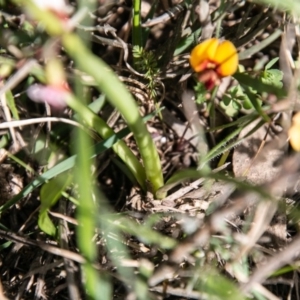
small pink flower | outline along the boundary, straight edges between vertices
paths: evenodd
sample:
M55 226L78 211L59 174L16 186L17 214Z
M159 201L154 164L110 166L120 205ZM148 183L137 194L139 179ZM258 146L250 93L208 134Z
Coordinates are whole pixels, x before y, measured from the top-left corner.
M67 84L59 86L44 85L38 84L34 84L27 89L27 94L29 98L33 101L37 103L47 103L53 110L57 111L61 111L65 109L67 105L65 100L69 93L69 89L67 85Z

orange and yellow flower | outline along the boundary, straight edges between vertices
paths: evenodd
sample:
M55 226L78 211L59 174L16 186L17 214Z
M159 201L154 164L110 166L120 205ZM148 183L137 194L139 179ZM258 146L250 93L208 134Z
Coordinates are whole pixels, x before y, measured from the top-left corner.
M229 40L221 41L215 38L210 39L205 41L196 46L192 51L190 57L190 64L196 73L198 73L198 78L200 82L203 82L207 89L210 90L215 86L220 84L222 77L230 76L236 72L238 65L238 57L237 50L233 44Z

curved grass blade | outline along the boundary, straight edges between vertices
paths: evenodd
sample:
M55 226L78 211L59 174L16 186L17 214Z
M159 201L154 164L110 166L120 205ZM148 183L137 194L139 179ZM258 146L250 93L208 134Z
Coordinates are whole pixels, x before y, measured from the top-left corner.
M131 129L138 146L143 162L146 176L149 181L154 194L163 184L163 178L161 164L156 147L139 113L137 105L132 96L107 64L103 62L100 58L91 53L91 52L84 44L79 37L71 33L62 35L62 43L64 46L66 51L79 67L85 72L93 77L97 83L97 88L107 96L111 104L118 109L123 116L126 122Z

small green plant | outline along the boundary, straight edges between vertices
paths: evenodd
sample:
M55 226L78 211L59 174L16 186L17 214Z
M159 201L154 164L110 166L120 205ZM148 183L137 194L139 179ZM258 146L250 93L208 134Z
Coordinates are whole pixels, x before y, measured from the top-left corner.
M136 59L135 64L139 71L143 72L145 79L148 81L147 86L148 90L149 88L149 95L151 99L155 99L157 95L156 89L157 87L157 82L156 78L159 73L159 69L157 63L157 59L152 51L147 51L143 48L138 46L134 46L132 51L134 59L135 58Z
M197 81L195 87L194 85L194 90L196 95L196 99L195 100L197 104L202 104L208 99L205 96L207 92L207 90L205 86L202 82Z
M253 110L257 105L261 106L263 104L263 100L267 94L263 89L258 88L254 85L250 85L246 87L242 84L238 84L228 90L226 94L224 95L220 104L228 116L232 117L237 115L242 109L247 110ZM278 58L275 58L268 63L263 70L258 72L254 71L248 74L244 73L249 76L256 78L260 82L265 85L272 86L275 88L280 89L283 87L282 78L283 80L283 74L281 70L275 69L271 69L273 65L277 62ZM255 99L255 103L253 103L253 99Z
M271 69L276 62L277 62L279 58L275 58L269 62L265 67L265 69L261 72L259 73L258 78L260 78L261 79L263 83L267 84L272 85L278 88L282 88L283 86L282 80L283 78L283 72L277 69Z

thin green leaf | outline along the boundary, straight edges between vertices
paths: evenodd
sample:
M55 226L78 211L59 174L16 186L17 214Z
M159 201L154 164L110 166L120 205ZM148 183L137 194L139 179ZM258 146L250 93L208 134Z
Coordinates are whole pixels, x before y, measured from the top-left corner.
M262 108L261 103L255 94L252 93L248 87L245 87L245 92L247 95L251 103L255 109L261 116L266 122L270 122L271 120L269 116L264 112Z
M12 114L14 119L17 120L19 120L19 116L18 111L16 107L15 102L13 95L11 91L8 91L4 94L6 95L7 105L9 108Z
M241 300L246 299L236 285L231 281L227 278L211 268L212 269L207 269L201 274L206 274L200 277L200 280L197 285L198 290L207 294L207 299L220 300ZM218 280L216 285L216 275Z
M42 213L46 211L54 205L55 205L58 200L61 196L62 192L69 186L72 180L72 176L69 172L69 174L62 173L45 184L43 186L41 189L40 195L41 201L41 207L40 212L43 212Z
M193 34L189 35L183 39L179 42L174 53L174 56L176 56L182 53L193 44L195 40L195 36L198 38L202 30L202 28L198 28Z
M162 248L163 249L171 249L175 247L177 243L176 240L166 236L164 236L158 232L154 231L151 227L143 226L138 226L138 224L128 218L118 216L117 219L106 220L112 225L109 226L115 226L120 230L128 234L135 235L138 239L144 243L149 244L155 244Z
M276 40L281 36L282 32L280 29L277 29L268 37L260 42L261 43L256 44L250 48L246 50L239 53L239 60L243 60L249 58L269 45Z
M57 233L57 230L55 226L49 217L47 211L43 211L45 212L41 212L38 217L38 225L42 231L51 236L55 237Z
M270 69L279 59L279 57L276 57L274 58L266 64L265 69L266 70Z
M52 222L48 215L48 209L55 205L58 200L61 196L62 192L64 192L71 182L72 178L71 174L60 174L60 175L46 183L41 189L40 196L41 202L41 206L38 219L38 224L41 230L48 234L52 236L56 236L56 228Z
M237 179L224 175L220 173L216 173L212 171L206 171L204 172L200 170L192 169L187 169L185 170L176 172L167 182L161 189L166 189L162 192L165 192L170 189L183 182L192 179L196 179L200 178L209 179L221 180L225 182L232 183L238 188L244 191L256 192L262 197L268 199L270 198L270 195L262 188L258 186L254 186L246 181L241 181Z

